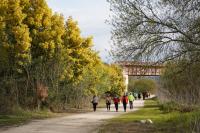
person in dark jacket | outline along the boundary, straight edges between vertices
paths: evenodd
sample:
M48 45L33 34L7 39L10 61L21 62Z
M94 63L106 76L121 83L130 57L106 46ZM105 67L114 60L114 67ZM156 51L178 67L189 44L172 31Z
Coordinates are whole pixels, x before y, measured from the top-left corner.
M138 93L138 98L140 101L141 97L141 93Z
M116 95L113 99L113 101L115 105L116 112L118 112L118 105L120 101L119 97L117 96Z

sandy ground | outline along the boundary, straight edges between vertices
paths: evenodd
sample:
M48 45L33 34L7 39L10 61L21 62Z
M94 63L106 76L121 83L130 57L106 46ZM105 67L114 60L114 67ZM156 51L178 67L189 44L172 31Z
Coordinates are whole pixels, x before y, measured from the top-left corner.
M17 127L15 127L7 129L0 129L0 133L95 133L100 125L104 123L104 121L128 112L133 111L138 110L138 108L144 106L144 101L142 100L137 100L135 101L134 102L134 109L132 110L129 109L129 105L127 111L127 112L124 112L122 108L122 105L120 105L119 110L119 112L115 112L115 110L113 106L111 107L111 111L108 112L106 109L102 109L98 108L96 112L83 113L77 114L70 116L55 118L48 119L44 120L34 120L29 123L28 124Z

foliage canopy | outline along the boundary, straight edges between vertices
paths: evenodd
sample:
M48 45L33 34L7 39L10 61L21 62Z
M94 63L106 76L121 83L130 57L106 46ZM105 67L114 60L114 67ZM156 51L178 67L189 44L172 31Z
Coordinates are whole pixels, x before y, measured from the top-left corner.
M116 93L121 94L124 89L123 78L121 71L117 66L104 64L99 57L97 52L92 49L93 44L92 37L81 37L81 31L78 26L78 23L70 17L65 21L63 15L56 13L52 13L45 0L1 0L0 3L0 87L0 112L9 112L18 107L31 109L40 108L41 105L48 107L53 110L65 109L67 107L74 107L79 108L89 106L91 95L96 94L101 95L107 91L112 91ZM40 98L44 93L48 93L48 98Z
M131 82L132 86L128 86L132 88L128 88L131 90L129 91L140 92L155 92L156 88L157 88L156 83L154 80L148 79L139 79Z

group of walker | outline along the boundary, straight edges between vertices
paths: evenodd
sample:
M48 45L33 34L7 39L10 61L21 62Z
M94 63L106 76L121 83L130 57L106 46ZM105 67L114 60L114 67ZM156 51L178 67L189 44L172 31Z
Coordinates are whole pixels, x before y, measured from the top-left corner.
M112 100L115 106L116 112L118 112L119 106L120 101L123 105L124 111L125 112L126 112L128 101L129 103L131 111L133 108L133 103L135 99L132 93L131 92L127 95L128 94L124 94L120 99L117 95L113 97L112 97L109 95L107 95L105 99L106 101L107 112L108 111L110 111L110 107L112 102ZM93 104L93 109L95 113L96 109L96 108L98 104L98 97L95 95L93 98L92 102Z

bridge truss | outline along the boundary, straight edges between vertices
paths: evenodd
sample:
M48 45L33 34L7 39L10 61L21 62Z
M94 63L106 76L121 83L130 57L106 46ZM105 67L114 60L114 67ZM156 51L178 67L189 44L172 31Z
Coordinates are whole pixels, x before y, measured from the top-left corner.
M164 67L164 65L162 64L151 62L143 62L127 61L120 61L115 64L117 64L121 67L123 71L123 75L125 79L126 89L127 92L128 82L128 77L131 76L160 76L162 72L162 70Z

